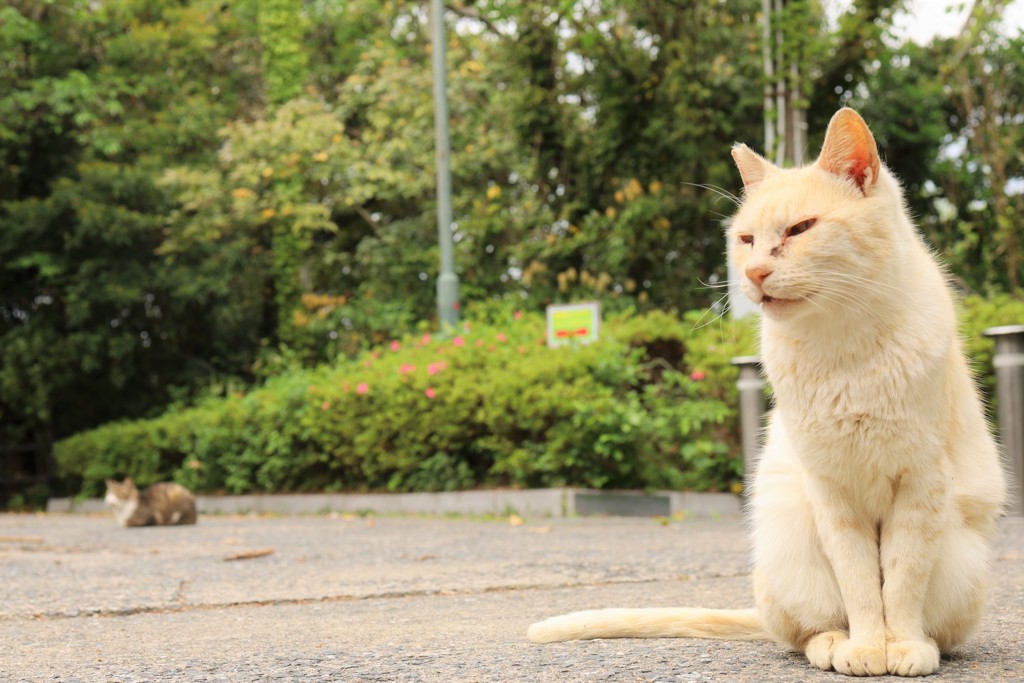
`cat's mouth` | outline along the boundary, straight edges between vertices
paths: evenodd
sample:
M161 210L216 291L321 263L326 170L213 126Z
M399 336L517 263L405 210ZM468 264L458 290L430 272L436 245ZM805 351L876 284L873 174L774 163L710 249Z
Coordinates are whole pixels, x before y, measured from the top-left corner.
M802 302L802 299L788 299L770 296L766 294L762 298L760 303L763 308L768 310L777 311L796 305Z

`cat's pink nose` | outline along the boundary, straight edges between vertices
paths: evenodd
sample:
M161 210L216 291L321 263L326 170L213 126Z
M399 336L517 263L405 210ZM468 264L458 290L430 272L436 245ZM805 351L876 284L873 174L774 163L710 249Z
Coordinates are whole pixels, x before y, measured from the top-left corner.
M761 287L765 279L772 274L772 270L769 266L760 265L748 267L745 271L746 277L759 287Z

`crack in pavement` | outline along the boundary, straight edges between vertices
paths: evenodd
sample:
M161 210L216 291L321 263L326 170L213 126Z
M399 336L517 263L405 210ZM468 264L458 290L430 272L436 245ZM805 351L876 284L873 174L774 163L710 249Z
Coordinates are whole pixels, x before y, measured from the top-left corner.
M111 609L103 608L89 608L15 615L0 615L0 622L35 621L56 621L72 619L101 617L108 618L152 614L186 613L238 608L304 605L441 596L465 596L534 591L542 591L622 585L637 585L696 580L722 580L750 576L749 572L700 576L679 576L672 578L621 579L603 581L528 584L511 586L490 586L479 589L425 589L410 591L387 591L362 595L335 595L306 598L288 598L194 604L184 604L184 586L191 581L183 578L174 599L179 605L143 606Z

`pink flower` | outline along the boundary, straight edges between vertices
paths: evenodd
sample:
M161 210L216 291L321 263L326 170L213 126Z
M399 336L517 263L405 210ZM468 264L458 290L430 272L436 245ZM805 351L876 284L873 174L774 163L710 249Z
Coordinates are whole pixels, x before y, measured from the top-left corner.
M435 375L440 371L439 364L435 363L430 363L427 367L427 371L429 375Z
M392 352L398 352L400 349L400 343L397 341L392 341L390 345L390 348Z
M350 390L350 385L348 381L347 380L343 382L342 387L344 393L348 393Z
M476 341L476 347L479 348L483 347L484 343L482 339Z
M518 320L522 318L522 314L521 310L516 310L513 315L514 319Z
M453 340L453 344L458 347L464 346L465 342L465 340L460 336L456 336Z
M497 337L497 341L503 343L507 341L507 336L503 333L498 333L496 339Z
M517 349L518 352L522 354L526 353L526 347L521 345Z
M367 382L360 382L356 388L356 392L361 395L368 393L369 389Z
M326 401L322 403L321 407L323 411L325 411L329 410L331 406L330 402Z
M434 399L436 395L436 390L432 387L428 387L425 391L425 395L426 395L428 399Z
M704 380L706 377L705 373L701 371L695 369L690 375L690 379L698 382Z
M446 361L440 361L437 365L439 371L444 370L446 370L448 366Z
M410 373L415 372L416 368L415 364L409 364L405 363L400 366L400 373L404 375Z
M424 345L429 345L431 341L431 335L427 334L424 334L420 342Z

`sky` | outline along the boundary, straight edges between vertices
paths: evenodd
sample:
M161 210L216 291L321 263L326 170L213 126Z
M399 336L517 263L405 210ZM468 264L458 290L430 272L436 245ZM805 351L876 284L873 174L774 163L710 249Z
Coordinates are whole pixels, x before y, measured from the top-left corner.
M896 36L909 38L921 44L927 44L934 36L949 37L958 34L963 25L968 9L972 3L968 0L906 0L906 10L898 13L893 21ZM1003 22L1009 28L1021 29L1024 25L1024 0L1013 0L1007 6L1003 14ZM823 4L830 17L846 10L851 4L850 0L824 0Z

